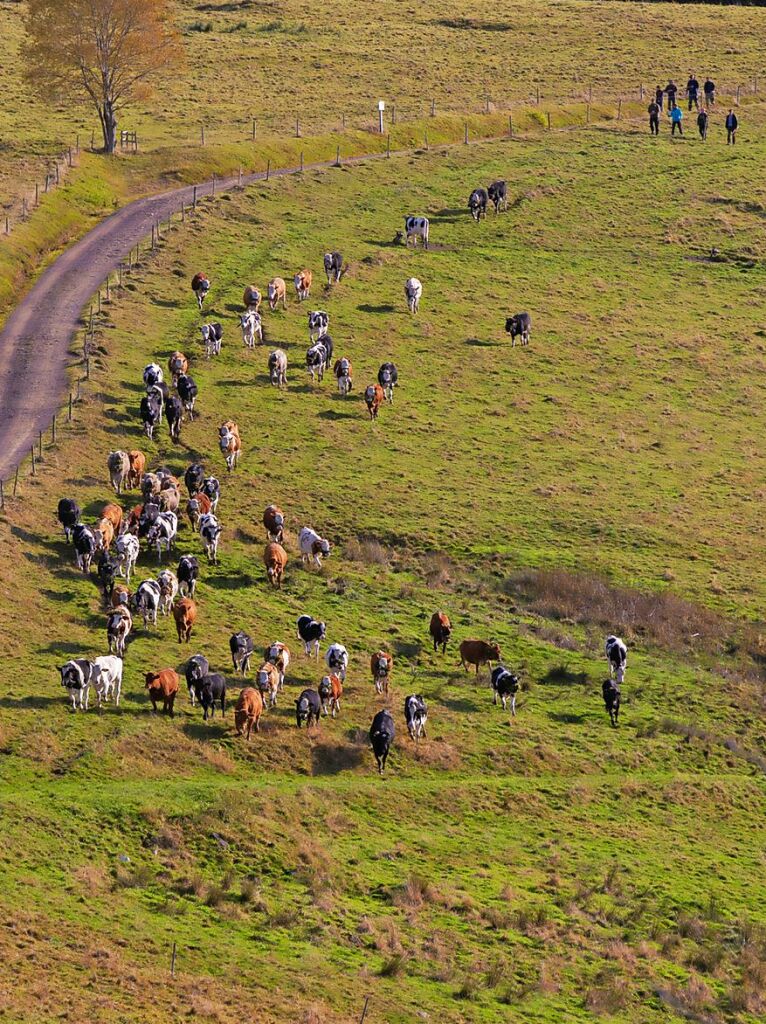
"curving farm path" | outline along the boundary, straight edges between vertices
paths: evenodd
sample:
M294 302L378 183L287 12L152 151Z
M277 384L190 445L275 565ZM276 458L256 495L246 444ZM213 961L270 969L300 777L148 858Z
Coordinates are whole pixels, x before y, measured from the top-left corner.
M177 212L182 202L191 205L194 186L185 186L134 201L108 217L61 254L41 276L8 318L0 335L0 480L6 479L29 452L40 431L47 430L67 391L68 350L86 303L135 245L151 233L152 224ZM385 152L343 159L343 165L387 157ZM238 177L216 180L216 189L223 191L238 184ZM241 176L243 185L267 178L264 171ZM198 199L212 193L212 181L196 185ZM272 178L301 172L299 167L271 171ZM335 160L306 164L305 170L335 166Z

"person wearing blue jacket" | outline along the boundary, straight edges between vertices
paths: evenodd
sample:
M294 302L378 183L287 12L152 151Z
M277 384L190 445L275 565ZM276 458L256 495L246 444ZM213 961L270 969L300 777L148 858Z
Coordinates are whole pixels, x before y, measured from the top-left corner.
M670 112L670 117L672 125L671 134L675 135L677 128L680 135L683 135L682 120L683 115L680 106L674 106Z
M738 126L738 120L736 115L732 109L730 109L725 120L725 125L727 132L727 144L736 144L736 133Z

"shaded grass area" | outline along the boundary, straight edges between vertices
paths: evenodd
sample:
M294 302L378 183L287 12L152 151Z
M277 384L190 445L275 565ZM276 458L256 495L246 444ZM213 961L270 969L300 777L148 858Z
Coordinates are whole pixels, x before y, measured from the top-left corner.
M184 1015L233 1023L250 1004L264 1021L356 1020L369 992L372 1020L411 1021L423 1012L453 1022L593 1020L604 1016L643 1024L697 1017L754 1024L762 1004L766 907L760 822L764 814L762 684L728 654L677 646L661 631L634 629L619 730L609 728L601 699L604 624L630 588L665 592L669 623L756 619L763 597L757 557L760 401L758 319L764 271L705 261L714 239L733 252L764 253L762 195L762 143L732 152L606 129L578 136L472 147L271 182L208 204L144 266L102 320L93 389L69 433L0 524L0 576L14 581L13 600L4 600L0 656L17 680L0 700L4 954L16 983L1 992L9 1018L173 1021ZM136 633L127 653L122 709L68 714L54 667L73 653L102 653L104 614L96 584L77 573L53 517L57 498L71 494L91 516L109 496L105 456L113 447L142 447L153 465L180 471L195 457L224 478L216 426L231 415L245 444L242 465L223 485L221 565L202 568L198 620L190 650L178 648L170 621ZM233 734L231 713L205 724L181 696L175 721L150 716L141 674L199 651L228 673L228 635L241 627L261 646L281 638L295 650L285 692L249 748ZM297 651L293 622L307 610L352 652L341 716L308 735L294 726L292 701L322 670ZM140 435L137 408L142 367L185 350L200 388L199 415L173 447L164 428L152 444ZM306 266L316 271L312 300L264 317L266 345L245 353L234 316L244 287ZM522 679L518 716L511 722L456 665L460 639L491 634ZM328 309L337 354L352 358L356 383L349 399L304 379L307 308ZM375 775L365 733L379 704L369 677L369 654L382 645L395 655L391 706L399 730L386 779ZM274 500L287 511L290 564L283 592L268 590L262 567L262 508ZM201 268L213 281L204 319L224 322L223 355L205 362L188 281ZM509 213L475 225L462 210L472 187L499 177L513 183ZM359 395L385 358L397 362L401 380L395 403L370 425ZM320 573L301 568L294 538L305 523L331 538L333 552ZM433 250L412 252L389 242L404 213L431 215ZM428 740L416 746L405 737L403 696L417 690L429 703ZM512 351L503 333L504 315L521 307L533 312L532 344ZM427 623L437 606L451 614L455 638L445 657L432 654ZM280 394L265 381L267 353L278 344L289 354L288 388ZM320 256L329 247L342 250L350 269L339 286L323 289ZM402 287L412 273L425 284L419 317L407 314ZM199 543L184 523L177 550L199 554ZM172 942L179 947L178 978L167 978ZM155 558L142 554L138 579L156 573Z

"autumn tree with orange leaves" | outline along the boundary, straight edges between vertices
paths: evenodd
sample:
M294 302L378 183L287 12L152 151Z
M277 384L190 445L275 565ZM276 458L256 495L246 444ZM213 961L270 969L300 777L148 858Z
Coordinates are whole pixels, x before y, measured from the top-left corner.
M26 80L44 98L50 100L90 100L96 107L102 128L105 153L114 153L116 145L118 112L129 102L146 98L150 92L152 79L177 63L181 57L181 44L170 19L170 6L167 0L28 0L25 22L28 44L24 51Z

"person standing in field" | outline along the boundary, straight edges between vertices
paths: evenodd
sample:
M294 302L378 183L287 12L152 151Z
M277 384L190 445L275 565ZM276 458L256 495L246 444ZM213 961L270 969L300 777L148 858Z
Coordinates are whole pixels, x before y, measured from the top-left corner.
M677 128L679 134L683 136L682 121L683 116L681 108L678 106L674 106L670 111L671 125L672 123L671 135L675 135Z
M704 84L703 89L705 97L705 103L708 108L715 104L715 84L708 75Z
M664 96L664 91L662 87L658 85L656 88L655 97L655 101L658 106L661 112L663 108Z
M652 100L648 106L650 133L654 136L659 135L659 122L661 107L656 100Z
M686 92L688 99L688 110L692 111L692 104L699 111L699 102L698 98L699 86L699 82L696 78L693 72L690 72L689 78L687 83Z
M664 90L667 95L668 101L668 110L671 111L676 107L676 97L678 88L671 78Z
M704 108L699 111L697 118L697 124L700 136L703 141L706 140L708 121L708 114Z
M736 133L738 126L738 120L736 114L730 109L725 121L725 125L727 132L727 144L736 144Z

